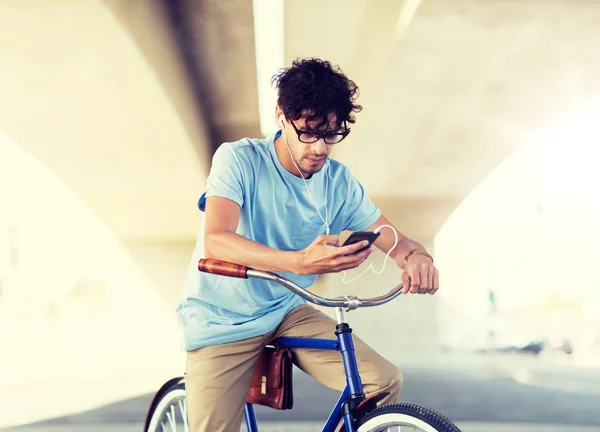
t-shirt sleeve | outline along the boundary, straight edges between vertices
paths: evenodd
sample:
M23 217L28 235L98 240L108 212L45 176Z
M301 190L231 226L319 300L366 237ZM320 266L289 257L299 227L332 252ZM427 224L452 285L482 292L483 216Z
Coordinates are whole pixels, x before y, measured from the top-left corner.
M235 150L230 143L224 143L216 151L213 157L212 164L207 181L206 197L216 196L226 198L236 203L242 208L244 201L244 191L243 172L238 155L236 155Z
M372 202L366 193L361 183L352 175L348 173L348 180L349 184L348 195L348 199L344 205L344 213L346 218L346 222L344 230L357 231L362 231L373 225L379 218L383 212Z

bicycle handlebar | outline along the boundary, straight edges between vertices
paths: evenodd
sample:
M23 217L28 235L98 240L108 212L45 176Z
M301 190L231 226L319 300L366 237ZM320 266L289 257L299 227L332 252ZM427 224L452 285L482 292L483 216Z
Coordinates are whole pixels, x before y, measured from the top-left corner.
M255 278L267 280L275 282L283 286L308 301L321 306L330 307L339 307L350 311L360 307L368 307L377 306L388 302L401 294L403 286L402 282L387 293L377 297L362 299L355 296L347 296L331 299L318 296L303 288L286 278L275 273L257 270L241 265L223 261L203 258L199 260L198 267L198 271L230 277L245 278Z
M205 258L199 260L198 269L199 271L209 273L231 277L248 278L247 273L249 269L248 267L223 261L212 259L203 259Z

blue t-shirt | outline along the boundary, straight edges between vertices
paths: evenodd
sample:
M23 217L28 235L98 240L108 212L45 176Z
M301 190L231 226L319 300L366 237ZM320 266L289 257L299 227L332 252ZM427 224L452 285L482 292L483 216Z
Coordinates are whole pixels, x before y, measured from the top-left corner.
M281 131L265 139L245 139L232 143L224 143L215 152L207 182L206 197L217 196L232 200L241 207L240 218L236 232L240 235L275 249L286 251L301 250L311 244L318 235L325 234L326 228L308 194L302 178L293 175L282 166L273 143L280 136ZM186 279L185 288L177 313L183 332L183 348L187 350L250 338L264 334L275 328L289 311L306 301L275 282L256 279L237 279L199 272L197 268L198 260L204 256L203 231L201 227ZM321 170L305 181L321 213L325 219L325 191L327 186L327 211L330 223L330 234L335 235L345 230L356 231L364 230L374 224L382 213L367 196L362 186L344 165L330 158ZM306 289L314 283L317 275L299 275L288 273L279 273Z

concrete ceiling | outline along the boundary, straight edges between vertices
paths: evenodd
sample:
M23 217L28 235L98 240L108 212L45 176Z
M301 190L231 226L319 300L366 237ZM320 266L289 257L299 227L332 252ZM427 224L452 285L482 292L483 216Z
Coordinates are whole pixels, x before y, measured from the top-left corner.
M202 190L212 151L221 141L259 135L251 0L157 1L144 2L75 0L59 2L30 1L0 5L0 29L13 38L0 38L0 93L11 102L0 107L1 128L43 161L77 191L120 236L136 238L191 239L198 227L193 202ZM285 0L285 54L288 65L295 57L321 56L339 65L361 88L360 102L364 107L350 137L334 151L334 156L347 164L377 202L407 234L429 242L449 214L481 179L511 152L586 97L600 92L600 3L593 1L423 0L405 34L396 31L404 2L396 0Z
M155 47L165 65L163 78L170 83L167 91L147 58L103 4L92 0L57 1L0 2L0 94L3 102L0 106L0 130L50 168L65 183L72 188L115 233L123 238L189 240L198 222L194 200L204 186L206 160L210 157L206 128L203 119L193 114L194 101L185 85L185 71L179 66L175 48L169 48L168 38L157 37ZM146 9L138 17L159 36L162 28L150 25L159 21Z
M406 224L408 233L415 232L420 237L432 237L455 206L508 154L564 114L582 98L600 92L600 3L592 1L423 0L405 34L397 35L395 30L405 2L393 0L343 2L311 0L286 1L286 55L289 61L298 56L322 56L340 64L345 72L356 81L361 90L360 101L364 107L348 140L336 150L335 156L346 162L381 206Z

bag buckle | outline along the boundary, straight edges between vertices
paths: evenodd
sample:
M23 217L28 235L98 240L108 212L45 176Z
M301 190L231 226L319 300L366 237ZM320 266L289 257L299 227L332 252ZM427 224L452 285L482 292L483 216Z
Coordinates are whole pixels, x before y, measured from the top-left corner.
M263 395L267 393L266 388L267 377L266 376L262 376L261 379L261 394L263 394Z

